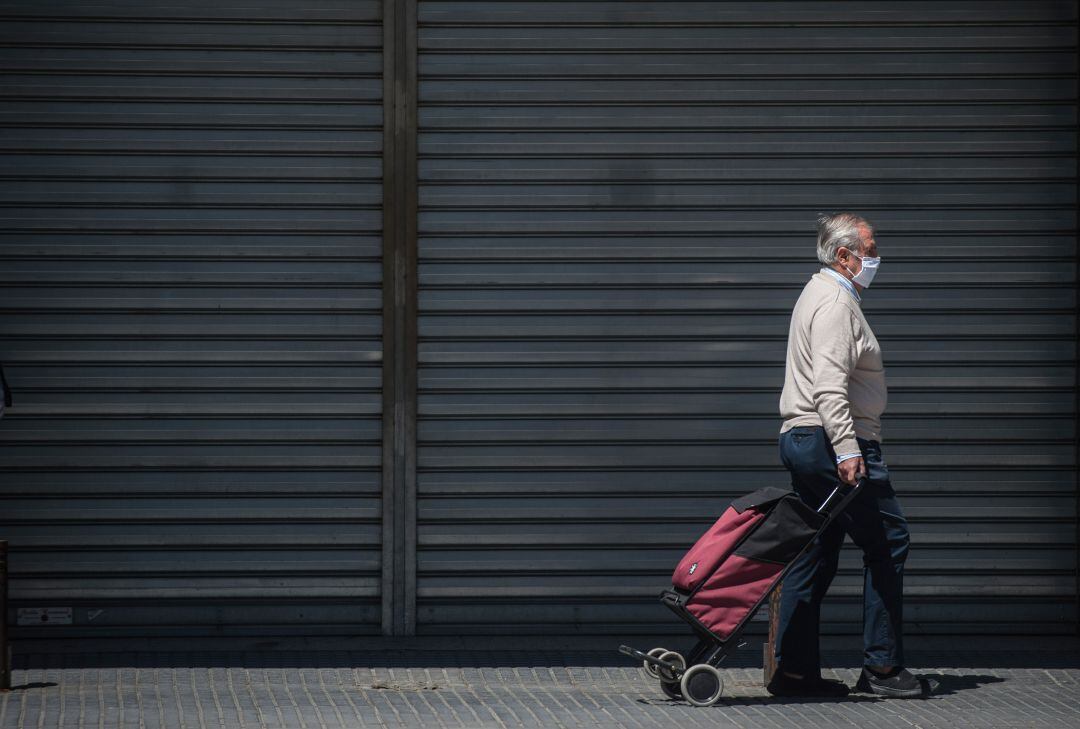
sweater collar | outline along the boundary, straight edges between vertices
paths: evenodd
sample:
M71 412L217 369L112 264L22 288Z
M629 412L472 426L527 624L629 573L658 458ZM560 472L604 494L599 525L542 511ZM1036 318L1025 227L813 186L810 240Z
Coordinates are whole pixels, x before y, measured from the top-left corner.
M852 296L856 303L861 303L861 298L858 292L850 281L833 269L826 267L822 267L821 272L830 275Z

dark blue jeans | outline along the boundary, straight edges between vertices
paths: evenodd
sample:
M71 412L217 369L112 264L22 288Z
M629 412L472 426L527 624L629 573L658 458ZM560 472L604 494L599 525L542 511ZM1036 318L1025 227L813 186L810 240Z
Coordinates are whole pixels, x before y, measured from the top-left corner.
M903 665L902 628L903 570L909 547L908 525L890 482L887 467L883 460L879 442L858 438L868 477L862 489L794 565L783 580L775 654L776 665L789 672L820 677L819 630L820 604L835 575L845 532L862 551L864 568L863 620L864 665ZM821 426L795 427L780 435L780 457L791 474L793 488L803 501L816 509L840 482L833 448Z

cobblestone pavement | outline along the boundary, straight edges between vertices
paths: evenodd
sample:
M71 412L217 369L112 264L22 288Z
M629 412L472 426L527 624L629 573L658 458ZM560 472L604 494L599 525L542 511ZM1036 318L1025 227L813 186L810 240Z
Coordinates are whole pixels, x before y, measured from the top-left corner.
M702 709L666 699L641 668L615 653L535 651L456 652L427 650L382 652L344 651L181 653L128 653L16 656L12 692L0 694L0 727L196 728L271 727L429 727L438 729L504 727L770 727L1055 727L1080 727L1080 658L1069 652L1017 653L970 652L912 655L915 672L941 682L937 695L925 700L888 700L855 693L843 700L769 698L761 686L761 667L750 655L725 668L724 698L714 707ZM838 661L823 672L853 686L858 674L854 661Z

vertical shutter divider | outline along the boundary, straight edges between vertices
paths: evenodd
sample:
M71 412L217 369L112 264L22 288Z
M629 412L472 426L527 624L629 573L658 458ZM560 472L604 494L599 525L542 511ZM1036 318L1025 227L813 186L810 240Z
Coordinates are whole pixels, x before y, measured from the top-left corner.
M416 623L416 439L417 373L417 61L417 0L384 0L383 53L384 106L383 131L383 460L382 629L384 635L413 635Z

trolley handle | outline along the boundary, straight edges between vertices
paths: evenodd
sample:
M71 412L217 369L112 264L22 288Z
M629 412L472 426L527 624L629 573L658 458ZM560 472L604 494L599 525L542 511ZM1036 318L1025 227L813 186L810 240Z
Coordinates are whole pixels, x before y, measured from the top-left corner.
M835 510L838 512L853 498L856 492L865 485L867 478L867 473L858 473L856 484L852 485L844 483L836 487L832 491L817 510L817 513L831 513L834 509L836 503L840 502L840 508Z

